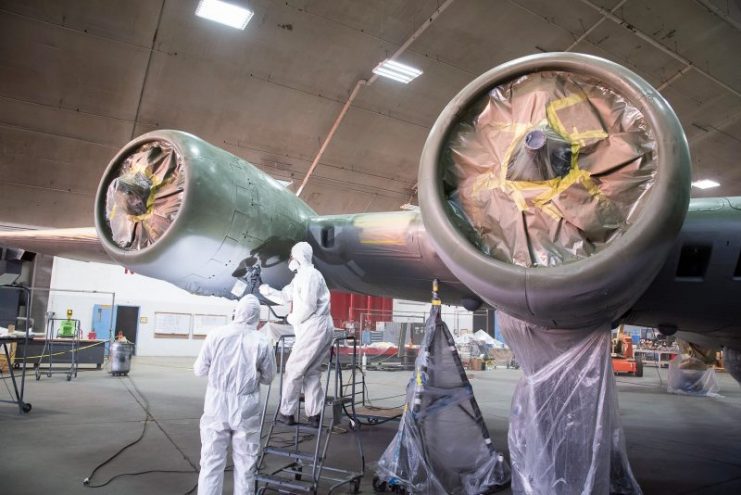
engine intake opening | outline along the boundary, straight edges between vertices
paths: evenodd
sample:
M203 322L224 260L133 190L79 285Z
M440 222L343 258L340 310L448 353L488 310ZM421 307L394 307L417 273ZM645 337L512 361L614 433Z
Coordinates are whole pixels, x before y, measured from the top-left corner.
M452 127L440 158L448 216L481 252L498 260L521 266L555 266L591 257L627 231L638 216L654 182L657 158L654 135L643 115L633 103L592 76L564 71L547 70L524 75L494 87L476 101L469 104L460 121Z
M122 161L114 179L109 184L106 193L106 203L105 218L110 229L112 240L121 248L128 250L140 250L155 243L169 228L177 216L183 203L185 178L183 161L170 143L163 141L152 141L141 145Z

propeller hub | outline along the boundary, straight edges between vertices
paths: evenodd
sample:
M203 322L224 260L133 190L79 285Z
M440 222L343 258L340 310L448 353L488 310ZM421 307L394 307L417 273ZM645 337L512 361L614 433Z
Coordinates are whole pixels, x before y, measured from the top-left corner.
M546 143L546 135L542 130L538 129L534 129L527 134L525 138L525 145L528 150L532 152L538 151L544 147Z
M129 215L136 216L145 214L148 210L147 204L152 190L152 181L141 173L137 173L132 176L124 176L116 178L111 185L112 193L114 197L114 202Z

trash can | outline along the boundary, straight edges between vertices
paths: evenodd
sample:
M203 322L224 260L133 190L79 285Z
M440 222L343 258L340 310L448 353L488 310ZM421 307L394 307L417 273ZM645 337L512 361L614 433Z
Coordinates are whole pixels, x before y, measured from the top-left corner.
M134 343L115 342L111 344L110 350L111 370L113 376L119 376L126 375L129 373L131 366L131 357L134 351Z

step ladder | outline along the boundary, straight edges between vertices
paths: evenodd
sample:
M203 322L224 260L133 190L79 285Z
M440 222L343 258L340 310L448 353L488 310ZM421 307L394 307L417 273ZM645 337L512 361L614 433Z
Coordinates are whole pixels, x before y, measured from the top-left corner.
M325 402L320 414L319 427L301 422L301 409L304 402L302 395L299 405L298 423L290 426L276 422L281 399L286 350L286 340L294 336L282 336L276 345L278 357L280 378L279 382L278 405L271 416L266 413L272 386L268 390L262 414L261 435L267 430L258 461L256 479L258 495L272 492L285 494L304 493L315 495L319 493L320 483L323 493L331 494L340 487L350 485L355 493L359 491L361 479L365 471L365 461L362 443L357 431L357 423L350 417L350 430L355 438L359 464L357 471L327 466L326 461L334 426L338 425L347 404L352 402L352 398L343 396L342 367L339 359L341 346L355 338L342 332L335 332L326 369ZM308 451L300 449L307 436L313 436L314 447ZM276 465L269 466L267 460L278 461ZM291 434L291 440L286 441L285 434ZM276 445L278 440L284 441L283 445ZM358 363L352 363L353 368ZM330 396L330 390L335 394ZM331 414L326 413L331 408Z

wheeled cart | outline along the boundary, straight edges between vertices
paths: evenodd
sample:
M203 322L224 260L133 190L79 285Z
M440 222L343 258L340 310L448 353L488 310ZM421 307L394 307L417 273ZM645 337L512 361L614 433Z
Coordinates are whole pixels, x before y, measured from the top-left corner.
M47 322L45 342L35 374L36 381L40 380L43 373L49 378L54 374L65 374L67 381L77 377L78 369L77 357L80 345L80 320L74 319L48 318ZM72 326L71 337L58 337L55 333L56 327L55 322L62 322L62 324ZM65 366L54 366L55 357L62 354L69 354L69 361L64 361Z

